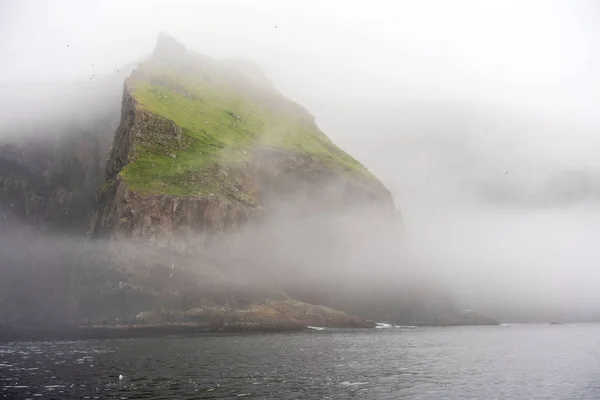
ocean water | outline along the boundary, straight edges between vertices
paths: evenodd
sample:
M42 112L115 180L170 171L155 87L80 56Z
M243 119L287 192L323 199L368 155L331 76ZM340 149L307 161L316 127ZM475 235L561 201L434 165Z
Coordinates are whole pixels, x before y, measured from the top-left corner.
M77 341L0 343L0 398L38 398L165 399L252 398L275 399L486 399L554 399L600 399L600 324L556 325L536 325L430 328L395 328L364 330L311 330L299 333L218 335Z

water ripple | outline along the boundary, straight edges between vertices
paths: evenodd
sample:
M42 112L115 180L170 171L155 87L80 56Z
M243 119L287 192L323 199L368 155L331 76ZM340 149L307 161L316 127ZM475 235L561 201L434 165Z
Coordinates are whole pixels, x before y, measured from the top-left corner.
M315 330L299 333L147 338L111 340L0 343L0 388L6 398L45 398L176 399L243 398L327 399L339 398L436 400L461 399L558 399L599 399L600 392L600 325L589 324L576 326L516 325L508 327L470 327L358 330Z

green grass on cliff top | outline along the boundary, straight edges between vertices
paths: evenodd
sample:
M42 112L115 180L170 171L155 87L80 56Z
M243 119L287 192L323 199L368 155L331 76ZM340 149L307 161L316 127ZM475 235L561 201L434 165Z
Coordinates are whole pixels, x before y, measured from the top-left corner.
M320 131L306 112L298 106L284 99L262 92L245 92L226 83L175 72L157 63L148 62L140 67L145 73L144 78L130 78L127 84L140 107L171 120L182 129L183 140L172 139L165 144L139 143L136 148L135 159L122 170L121 175L133 189L143 192L153 192L185 196L220 192L226 182L222 182L222 178L210 173L211 166L247 160L249 150L254 146L267 146L309 156L314 160L335 170L374 179L370 173L357 161L337 147Z

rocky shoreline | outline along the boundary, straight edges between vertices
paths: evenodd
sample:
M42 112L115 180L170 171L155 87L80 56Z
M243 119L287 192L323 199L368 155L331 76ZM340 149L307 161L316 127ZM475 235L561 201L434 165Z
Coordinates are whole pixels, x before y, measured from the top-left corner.
M243 308L222 307L201 307L184 312L163 309L143 312L133 317L124 319L47 327L25 327L0 325L0 341L96 339L144 337L149 336L188 334L205 334L219 332L287 332L304 330L309 326L333 328L374 328L376 323L323 306L307 304L290 299L268 301Z
M12 328L0 329L0 342L29 341L84 340L120 339L150 337L170 335L212 335L218 333L270 333L300 331L308 328L305 326L296 326L292 325L275 327L221 327L206 325L168 324L161 324L157 325L115 326L73 327L47 328Z
M289 333L313 329L314 325L291 324L256 326L224 326L204 324L165 323L150 325L113 325L84 327L86 326L69 326L49 328L16 328L6 327L0 328L0 342L84 340L125 339L174 335L179 336L209 336L225 334ZM333 326L321 327L325 329L374 329L377 324L365 321L365 325ZM413 327L457 327L466 325L460 323L435 325L427 324L418 324ZM472 326L494 326L499 324L495 322L475 324Z
M121 339L175 335L195 336L223 334L286 333L297 332L317 327L327 329L373 329L382 325L393 328L407 325L381 324L333 310L326 307L302 304L302 312L298 315L299 303L286 304L286 318L270 315L273 309L282 308L282 304L262 306L248 313L244 319L238 312L229 314L225 318L215 319L212 311L213 318L198 322L183 321L183 315L177 314L179 321L164 322L165 318L174 318L175 314L166 311L147 313L142 318L163 319L161 322L143 322L131 320L124 322L83 326L70 325L47 327L13 327L0 324L0 342L24 341L83 340ZM498 321L478 315L475 319L471 314L464 319L413 322L409 325L415 327L500 326ZM296 314L292 316L289 310L295 310Z

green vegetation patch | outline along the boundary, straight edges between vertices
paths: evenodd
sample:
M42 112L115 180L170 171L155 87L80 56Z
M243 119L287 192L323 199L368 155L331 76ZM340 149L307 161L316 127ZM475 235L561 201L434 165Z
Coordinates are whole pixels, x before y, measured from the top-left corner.
M204 74L191 74L184 72L178 72L154 62L147 62L128 81L128 86L140 109L167 118L181 128L181 138L168 138L156 143L142 141L135 146L135 160L124 168L121 174L132 188L142 192L156 192L184 196L204 194L211 192L222 193L224 187L230 186L226 177L214 173L216 166L245 161L248 157L248 151L254 146L271 147L309 156L324 165L337 170L355 173L360 176L374 179L370 173L359 163L332 143L314 124L307 113L298 106L281 97L280 103L274 103L272 94L268 93L264 102L260 95L258 99L232 86L212 80Z

